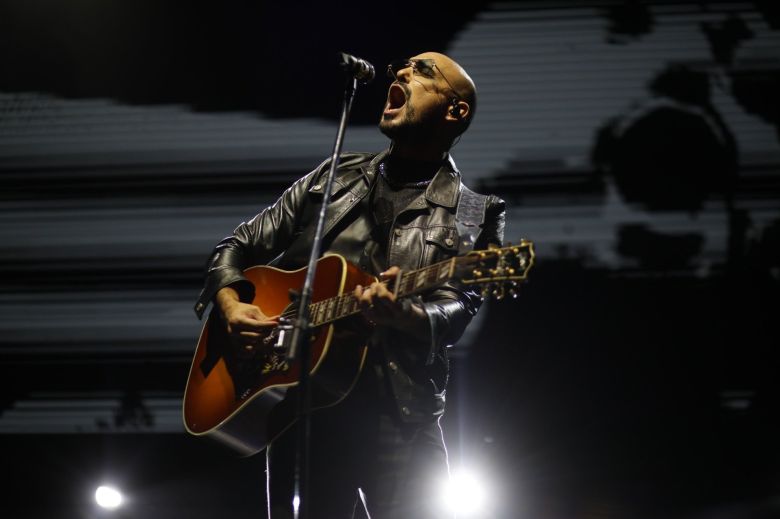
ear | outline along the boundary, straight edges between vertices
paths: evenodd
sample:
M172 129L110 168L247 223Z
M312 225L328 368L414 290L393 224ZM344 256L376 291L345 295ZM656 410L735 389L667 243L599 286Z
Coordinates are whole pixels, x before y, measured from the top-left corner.
M461 121L467 119L470 113L470 108L469 104L465 101L456 99L453 99L450 104L447 114L447 119Z

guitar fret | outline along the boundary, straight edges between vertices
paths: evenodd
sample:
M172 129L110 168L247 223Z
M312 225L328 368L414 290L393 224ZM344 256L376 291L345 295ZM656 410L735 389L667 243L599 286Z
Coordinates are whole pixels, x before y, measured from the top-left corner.
M406 295L412 291L412 285L410 284L414 282L414 272L404 272L401 278L401 285L399 289L399 295Z
M413 271L404 276L404 293L407 294L412 293L414 289L414 283L415 275Z
M451 275L452 259L409 272L402 272L398 284L397 296L402 297L421 291L429 287L436 286L447 280ZM310 317L312 326L319 326L359 312L360 310L358 302L351 293L346 293L310 304ZM391 290L396 288L392 285Z
M324 323L325 319L325 309L326 304L325 301L320 301L319 303L318 301L317 312L317 320L320 325Z
M406 273L402 272L401 276L398 280L398 288L397 295L398 297L402 297L405 293L406 292L405 283L406 277Z
M354 297L348 296L346 296L345 307L345 315L349 315L356 312L357 301Z
M322 302L318 302L317 311L317 319L316 319L320 324L325 321L324 320L324 313L325 307L322 303L324 302L320 301Z
M415 289L419 289L421 287L425 285L427 274L426 269L421 269L417 274L415 281Z
M436 264L426 268L426 285L431 285L435 283L438 279L437 272L438 264Z
M448 278L450 273L450 261L449 261L439 264L439 267L438 280L443 280Z
M323 324L325 320L324 312L325 308L326 302L325 300L312 304L312 314L310 326L319 326Z
M326 321L330 321L333 319L334 303L334 298L329 298L326 302L326 306L325 315Z

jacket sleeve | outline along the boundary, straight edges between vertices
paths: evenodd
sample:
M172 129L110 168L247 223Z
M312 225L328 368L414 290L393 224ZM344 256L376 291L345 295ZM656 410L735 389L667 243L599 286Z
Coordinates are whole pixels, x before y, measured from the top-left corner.
M207 262L204 286L194 307L197 316L201 318L206 308L218 291L229 285L236 289L242 302L251 302L254 298L254 286L244 276L243 271L250 266L266 263L282 253L292 240L305 202L310 183L322 170L324 164L290 186L275 203L258 214L247 222L243 222L234 230L232 235L225 238L217 244Z
M466 327L477 312L481 305L482 299L478 292L455 281L445 284L423 298L422 306L428 316L431 334L431 344L425 365L432 364L437 353L448 345L453 344L461 337ZM487 198L484 223L475 243L474 250L486 249L491 244L502 246L504 237L505 215L505 202L497 197L492 195Z

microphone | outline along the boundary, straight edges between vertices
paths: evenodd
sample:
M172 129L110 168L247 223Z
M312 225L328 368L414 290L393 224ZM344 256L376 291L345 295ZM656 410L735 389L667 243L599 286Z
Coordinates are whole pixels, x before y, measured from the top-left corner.
M373 80L375 76L375 69L369 62L343 52L339 52L341 59L340 65L343 70L358 80L366 84Z

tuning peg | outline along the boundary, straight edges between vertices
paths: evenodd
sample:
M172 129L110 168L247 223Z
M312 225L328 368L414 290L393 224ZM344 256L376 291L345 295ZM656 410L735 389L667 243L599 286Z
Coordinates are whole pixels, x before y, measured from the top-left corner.
M481 291L481 295L482 299L486 299L490 297L491 293L491 291L489 285L487 285L483 287Z
M492 296L497 300L501 300L503 299L505 294L503 286L496 286L492 291Z
M513 299L515 299L519 296L515 287L511 287L508 291L509 296Z
M478 269L474 269L472 273L474 277L475 278L479 279L480 278L483 276L483 272L482 271Z

